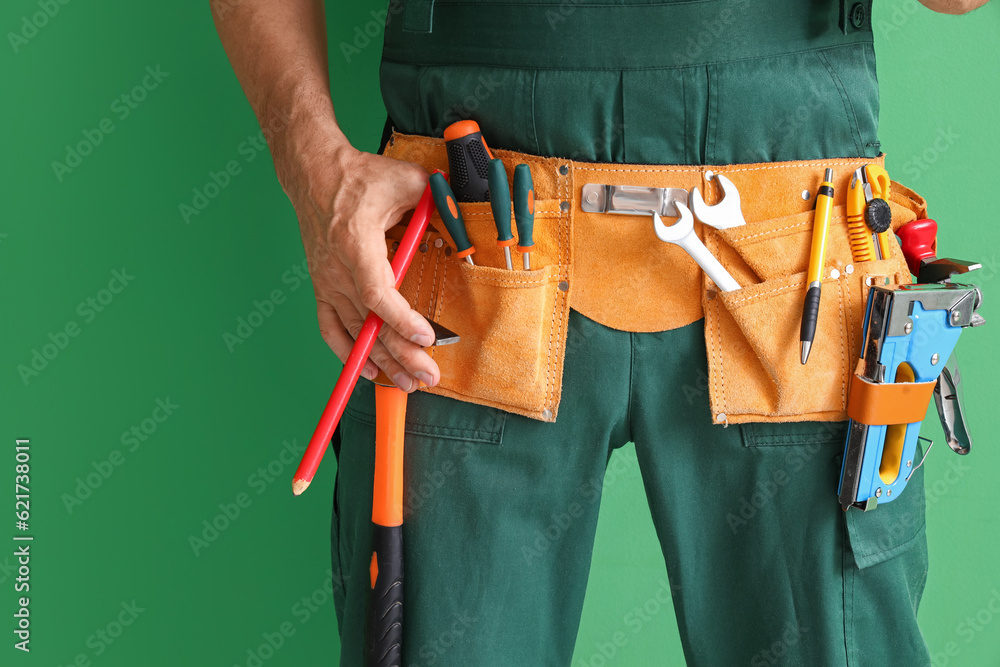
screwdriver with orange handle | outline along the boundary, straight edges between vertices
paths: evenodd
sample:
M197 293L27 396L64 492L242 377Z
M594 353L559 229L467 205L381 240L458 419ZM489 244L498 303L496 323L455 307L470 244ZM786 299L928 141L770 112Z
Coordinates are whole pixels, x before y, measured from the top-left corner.
M474 265L472 255L476 250L469 239L461 211L457 204L456 197L444 175L439 172L431 175L429 184L437 210L456 246L458 258L464 258L470 265Z
M293 493L298 496L307 489L316 473L366 361L370 355L384 321L376 313L370 312L366 318L333 390L307 448L293 477ZM420 241L426 231L433 208L433 199L429 184L420 199L408 224L391 263L396 289L398 289L415 254Z
M498 234L497 245L503 250L508 271L513 270L511 252L511 246L516 244L511 229L511 211L510 190L508 185L507 174L502 161L498 159L492 159L489 165L488 181L491 207Z
M531 270L530 254L534 249L533 235L534 213L534 190L530 167L526 164L520 164L515 168L514 177L514 208L518 237L517 250L522 253L524 270Z
M444 130L444 136L448 157L451 186L459 202L489 202L488 168L493 156L483 137L480 127L475 121L465 120L454 123Z

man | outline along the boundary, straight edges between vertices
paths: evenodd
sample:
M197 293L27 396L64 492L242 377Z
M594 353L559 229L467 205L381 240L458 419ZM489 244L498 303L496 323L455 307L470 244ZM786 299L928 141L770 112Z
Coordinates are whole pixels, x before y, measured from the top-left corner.
M406 532L407 578L404 660L409 665L567 665L571 660L589 566L604 467L614 449L633 441L668 571L685 654L690 665L749 665L777 642L786 665L927 665L931 662L915 619L927 569L921 475L900 499L868 514L842 513L832 494L845 432L843 421L714 425L705 392L683 392L706 367L705 329L700 318L658 331L617 330L572 312L558 418L551 424L420 391L410 398L406 480L437 480L409 501ZM448 124L469 116L478 121L492 146L537 155L603 163L717 165L878 156L878 100L869 3L779 0L687 3L443 2L409 0L390 9L382 71L383 97L393 125L402 134L439 137ZM428 181L424 167L355 150L338 129L330 97L323 6L318 0L246 0L215 13L220 35L248 98L268 136L279 180L296 209L315 290L321 334L340 360L346 359L366 313L373 309L387 324L362 374L372 380L380 368L405 391L439 384L442 372L422 347L434 341L431 328L394 288L383 235L414 207ZM373 417L372 385L361 382L341 426L333 538L333 563L346 582L337 602L344 665L361 664L369 559ZM930 10L955 14L971 11L986 0L920 0ZM779 478L782 490L740 514L740 503ZM893 524L910 527L873 549ZM699 295L663 295L679 304Z

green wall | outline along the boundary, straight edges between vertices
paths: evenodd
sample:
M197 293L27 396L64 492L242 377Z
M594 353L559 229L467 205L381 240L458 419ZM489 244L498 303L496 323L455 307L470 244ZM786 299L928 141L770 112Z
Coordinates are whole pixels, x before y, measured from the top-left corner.
M0 9L3 148L0 229L0 412L3 503L10 508L15 438L30 438L31 470L31 655L13 649L13 516L0 533L0 600L3 665L248 665L249 652L288 633L265 665L337 664L334 608L326 593L328 530L334 467L331 457L307 495L295 501L289 491L291 473L339 369L317 333L311 287L297 276L304 258L294 215L259 144L259 130L216 37L207 2L161 3L6 0ZM932 15L911 0L877 2L875 21L883 98L881 135L891 173L926 195L941 226L939 245L942 254L983 260L984 317L994 317L999 234L994 207L997 130L1000 3L963 18ZM931 569L920 617L937 665L987 666L1000 663L1000 585L996 469L1000 457L989 419L996 397L997 356L988 352L997 324L964 335L961 350L976 446L968 460L937 446L926 462ZM575 665L603 665L599 645L623 631L627 640L609 665L680 664L682 660L671 608L661 608L637 625L627 621L665 577L640 482L632 449L612 460ZM330 5L331 68L339 119L357 147L375 150L384 118L377 85L378 38L347 62L337 45L351 40L385 2L369 0ZM239 344L224 341L255 308L271 311ZM35 361L37 374L21 376L18 366L31 366L34 349L53 358ZM94 144L88 155L67 157L66 145ZM931 419L924 433L938 440L941 428Z

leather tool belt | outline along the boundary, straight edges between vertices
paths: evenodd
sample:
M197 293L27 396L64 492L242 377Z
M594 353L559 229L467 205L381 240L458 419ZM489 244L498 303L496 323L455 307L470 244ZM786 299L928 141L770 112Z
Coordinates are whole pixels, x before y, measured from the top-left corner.
M849 379L859 355L866 298L871 283L911 283L911 276L895 235L890 235L891 254L883 260L853 263L846 224L846 195L852 172L867 163L883 164L883 157L711 166L597 164L491 149L502 160L510 175L519 163L531 166L536 200L532 270L506 270L489 203L461 203L469 237L476 249L474 267L456 257L450 237L436 214L400 291L415 310L461 335L461 343L428 350L442 368L441 384L425 391L546 421L557 419L570 308L610 328L633 332L658 332L685 326L703 317L708 360L705 377L685 379L697 392L707 390L715 423L846 420ZM721 292L681 247L657 239L651 217L583 212L580 193L585 184L650 186L700 190L709 206L723 197L716 181L704 178L707 171L723 174L739 188L746 225L720 230L694 223L697 235L740 285L739 291ZM835 204L828 239L818 326L809 364L800 364L799 331L812 236L813 196L827 167L834 170ZM443 139L393 134L384 155L447 172L448 162ZM926 215L926 201L903 185L891 184L892 230ZM402 234L401 224L388 233L389 253Z

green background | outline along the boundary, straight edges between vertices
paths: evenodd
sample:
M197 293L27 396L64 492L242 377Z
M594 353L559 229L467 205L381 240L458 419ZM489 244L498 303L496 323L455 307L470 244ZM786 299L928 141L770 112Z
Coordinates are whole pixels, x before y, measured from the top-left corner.
M304 258L294 215L274 176L270 156L253 148L259 129L219 44L207 3L51 2L59 10L15 49L9 38L40 10L37 0L6 0L0 9L3 149L0 226L0 402L4 520L0 527L0 584L4 665L94 664L103 666L240 665L283 624L294 631L263 665L337 664L338 647L333 603L324 592L334 465L331 456L307 495L294 500L289 489L293 467L280 460L284 444L304 446L340 367L318 335L311 286L291 277ZM933 15L912 1L877 2L874 19L882 96L881 135L890 173L926 196L938 221L941 254L981 260L986 319L995 317L998 227L995 217L998 82L1000 3L961 18ZM997 323L965 335L960 346L976 447L964 464L940 445L926 463L931 568L919 617L937 665L1000 665L1000 599L996 471L1000 456L989 419L996 397L997 356L989 352ZM625 449L609 475L574 667L604 665L598 646L623 630L628 641L606 665L683 664L672 609L662 608L637 632L623 619L649 600L665 574L632 451ZM348 63L337 45L352 41L385 1L367 0L328 6L331 77L339 122L358 148L375 150L384 119L377 82L380 35ZM32 654L13 650L13 439L31 438ZM276 289L283 302L231 352L222 338ZM25 382L16 369L72 322L80 329L39 373ZM70 173L56 174L51 165L107 119L112 129ZM232 160L240 170L186 221L180 210ZM154 415L157 398L178 406L136 447L123 434ZM147 66L167 74L126 116L118 98L143 82ZM143 611L109 644L98 637L132 602ZM102 293L117 269L135 277L118 294ZM66 504L89 474L94 487L83 501ZM241 493L245 504L235 519L218 518ZM197 548L207 523L230 524ZM89 312L86 300L113 297L99 312ZM923 432L938 441L941 428L932 417Z

